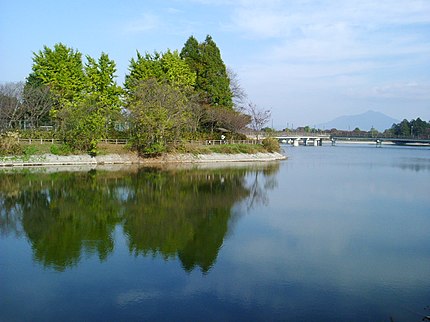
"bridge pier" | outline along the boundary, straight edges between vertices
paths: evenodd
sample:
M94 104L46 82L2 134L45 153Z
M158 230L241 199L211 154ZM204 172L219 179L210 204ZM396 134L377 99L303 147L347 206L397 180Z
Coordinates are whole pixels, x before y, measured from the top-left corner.
M273 137L276 138L280 143L285 144L290 144L293 146L297 146L301 145L308 146L322 146L322 143L324 139L328 140L330 137L327 135L321 135L315 134L317 135L307 134L294 134L292 135L277 136Z

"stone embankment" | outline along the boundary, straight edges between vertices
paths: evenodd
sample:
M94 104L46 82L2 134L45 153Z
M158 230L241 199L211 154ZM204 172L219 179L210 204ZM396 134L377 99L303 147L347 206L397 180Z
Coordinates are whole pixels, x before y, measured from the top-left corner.
M222 154L215 153L211 154L169 154L156 158L142 158L134 154L114 154L92 157L88 155L79 155L61 156L49 154L26 157L0 157L0 167L20 167L43 166L78 165L94 165L117 164L140 164L142 165L178 163L203 163L226 162L263 162L287 159L284 155L277 153L236 154Z

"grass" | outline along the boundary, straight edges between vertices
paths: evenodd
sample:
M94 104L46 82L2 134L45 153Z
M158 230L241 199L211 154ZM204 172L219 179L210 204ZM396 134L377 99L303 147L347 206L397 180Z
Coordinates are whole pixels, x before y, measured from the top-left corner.
M268 152L262 145L246 144L233 144L211 145L196 145L188 144L181 147L172 152L182 153L201 154L210 154L214 153L229 154L241 154L239 153L248 154L252 154L262 152Z
M168 153L181 153L202 154L210 154L214 153L229 154L251 154L268 152L268 148L263 145L257 144L231 144L211 145L189 144L185 144L172 149ZM31 143L33 144L20 143L23 157L27 158L31 156L37 156L45 154L67 155L74 154L86 154L86 152L76 152L74 153L66 148L66 146L48 143ZM98 148L98 155L117 154L126 154L130 153L130 149L128 145L99 143Z

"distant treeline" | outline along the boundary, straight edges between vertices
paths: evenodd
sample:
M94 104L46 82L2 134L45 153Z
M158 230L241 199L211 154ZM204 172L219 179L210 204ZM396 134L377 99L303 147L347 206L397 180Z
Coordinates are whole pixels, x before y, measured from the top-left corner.
M61 43L55 44L53 48L45 46L33 56L32 70L25 82L0 84L0 133L17 129L53 129L53 135L74 149L97 154L97 145L101 139L121 135L131 138L132 148L143 154L155 154L164 152L182 140L220 136L220 131L232 136L247 125L263 126L269 117L268 111L259 111L255 105L246 101L246 96L238 81L237 75L226 67L221 57L220 50L209 34L204 41L199 43L193 36L189 37L180 52L178 50L143 54L138 51L135 58L131 58L128 71L123 86L118 85L116 81L116 64L105 52L97 59L86 55L84 60L80 52Z
M391 125L391 128L387 129L382 132L380 132L374 128L367 131L360 130L357 126L353 131L339 130L335 128L328 130L324 130L308 127L310 126L300 127L293 129L284 129L283 131L289 132L306 133L315 133L335 135L342 135L357 136L370 137L374 136L379 135L386 137L405 137L426 138L430 138L430 123L417 118L410 121L405 119L399 123ZM268 128L264 128L263 131L271 131L272 129Z
M401 122L397 124L393 124L391 128L384 131L384 133L391 134L395 136L408 136L419 137L417 138L423 137L427 138L430 137L430 122L423 121L419 117L415 120L413 119L409 121L405 119Z

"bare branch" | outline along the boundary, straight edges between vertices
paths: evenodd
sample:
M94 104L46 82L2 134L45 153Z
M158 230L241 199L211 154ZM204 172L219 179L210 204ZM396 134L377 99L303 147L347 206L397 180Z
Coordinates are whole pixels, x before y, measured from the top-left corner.
M246 103L247 95L245 91L241 86L239 78L237 74L232 68L228 67L227 68L227 74L229 78L230 82L230 89L233 95L233 101L234 107L237 111L242 112L245 108Z
M264 125L268 122L271 116L271 111L269 110L263 110L258 108L254 103L250 102L247 107L247 111L251 117L251 121L250 125L252 129L253 130L257 132L261 130Z

